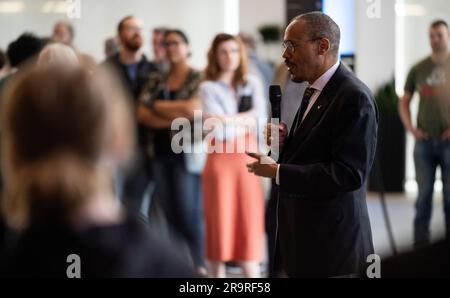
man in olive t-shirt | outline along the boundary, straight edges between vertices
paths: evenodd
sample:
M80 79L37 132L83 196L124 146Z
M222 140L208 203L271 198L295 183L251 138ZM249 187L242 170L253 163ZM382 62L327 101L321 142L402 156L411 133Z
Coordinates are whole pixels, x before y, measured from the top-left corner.
M405 93L399 105L401 119L407 130L413 134L416 140L414 151L414 158L419 194L416 203L416 213L414 221L414 245L418 246L429 243L430 238L429 228L432 211L432 201L436 169L438 165L441 169L443 186L445 216L447 237L450 235L450 126L449 97L445 92L445 86L450 83L449 73L450 63L450 56L448 52L448 45L450 38L449 28L445 21L439 20L432 23L429 30L429 35L432 54L414 66L409 73L405 86ZM413 127L409 106L415 91L419 93L420 99L417 123L417 127Z

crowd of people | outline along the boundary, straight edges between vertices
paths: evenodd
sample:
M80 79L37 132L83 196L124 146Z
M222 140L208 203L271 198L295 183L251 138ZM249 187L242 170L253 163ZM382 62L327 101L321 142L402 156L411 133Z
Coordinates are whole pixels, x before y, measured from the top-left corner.
M193 68L189 62L191 51L188 35L182 30L162 27L154 28L152 37L153 61L143 53L143 22L137 17L127 16L118 23L116 36L105 41L105 61L98 64L90 55L80 52L74 45L75 30L68 22L58 22L54 26L51 38L41 38L27 32L11 43L1 57L0 97L2 102L2 209L0 238L1 274L8 276L66 276L66 256L76 252L83 261L82 276L142 276L146 277L169 276L226 276L225 264L240 266L245 277L260 277L264 251L264 198L261 180L248 174L244 165L250 160L245 154L203 154L175 153L170 145L175 132L170 128L174 119L183 118L193 121L195 111L204 111L205 118L216 117L225 123L225 117L268 118L268 102L260 75L249 74L247 51L239 36L218 33L208 54L208 66L204 71ZM213 141L234 144L240 137L256 151L256 132L242 135L235 133L214 136ZM165 221L154 219L158 211ZM146 199L149 207L143 211Z
M377 141L378 111L372 92L339 59L340 28L330 17L318 11L298 16L287 27L284 38L283 66L278 68L275 76L271 66L256 56L254 39L246 34L234 35L219 32L212 40L205 69L196 69L190 64L191 48L188 35L181 29L161 27L152 30L153 61L143 53L143 21L134 16L127 16L118 23L116 36L105 41L105 60L98 64L89 54L80 52L74 45L75 29L67 22L56 22L51 38L41 38L26 32L9 44L5 53L0 51L1 158L0 239L0 276L35 277L47 276L68 277L68 257L75 255L82 259L81 277L227 277L227 266L239 267L244 277L262 277L261 263L269 259L268 277L345 277L362 276L367 256L374 252L366 200L366 179L371 170ZM445 21L437 21L430 26L431 56L414 67L409 74L399 113L406 128L416 137L415 158L419 189L414 226L416 247L428 244L435 167L441 166L444 189L444 205L448 237L450 217L449 165L450 113L448 102L443 103L434 98L445 98L445 71L450 60L448 54L449 29ZM282 85L281 124L265 126L278 132L280 155L277 161L261 154L259 122L269 119L268 85L272 82ZM421 92L418 127L412 125L409 104L416 90ZM199 110L201 114L202 131L175 129L173 124L182 118L195 126ZM174 151L174 139L181 134L183 148L200 146L200 151ZM272 179L272 191L266 194L262 177ZM265 229L270 245L265 250ZM266 146L275 140L268 134Z

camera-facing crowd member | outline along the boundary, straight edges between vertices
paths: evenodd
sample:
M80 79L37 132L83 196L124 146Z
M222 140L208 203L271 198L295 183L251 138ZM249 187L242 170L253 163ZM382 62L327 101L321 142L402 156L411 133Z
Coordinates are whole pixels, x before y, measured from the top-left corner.
M189 64L190 49L189 40L185 33L180 30L172 29L165 32L164 41L167 58L170 64L169 71L165 73L153 73L142 91L140 99L141 103L138 108L138 118L140 122L153 131L153 150L154 154L153 165L155 184L155 192L170 226L181 241L187 244L193 262L201 274L206 274L204 255L204 228L202 218L201 188L200 179L201 166L197 165L192 166L193 155L186 152L176 153L172 147L172 138L175 132L171 130L172 122L179 117L193 122L195 110L199 110L201 106L197 93L201 78L201 73Z
M444 211L447 237L450 237L450 133L449 104L450 98L449 94L443 91L446 85L450 83L448 76L450 65L450 58L448 44L450 40L450 31L446 22L439 20L432 23L429 29L429 37L432 54L412 67L408 75L404 88L405 92L399 104L400 115L405 128L415 137L414 158L415 168L419 194L415 205L416 211L414 222L414 247L429 244L430 240L430 222L432 214L432 202L436 170L439 165L442 174ZM419 108L417 118L417 127L413 126L411 117L410 104L416 90L420 96Z
M220 34L215 37L208 54L208 63L205 73L206 81L200 85L200 95L206 120L212 120L219 121L220 127L213 128L214 134L212 139L208 140L208 146L212 149L221 145L221 152L209 152L202 179L206 227L206 255L210 265L210 269L212 277L226 277L225 262L233 261L238 263L243 270L245 277L255 278L260 276L259 264L262 260L264 237L264 201L261 180L246 172L245 165L249 160L244 151L256 152L258 148L255 131L258 126L258 120L267 118L267 106L261 81L257 77L248 74L247 63L244 46L239 38L228 34ZM231 119L249 123L249 127L244 126L240 132L239 124L234 125L226 121ZM240 143L245 144L245 148L238 148ZM254 120L253 126L246 120ZM226 148L232 148L234 152L228 152Z
M52 35L49 42L61 43L73 48L77 54L81 64L88 69L92 71L94 70L97 64L94 58L90 55L81 52L75 47L74 43L75 35L75 31L74 27L71 23L64 21L58 21L53 27Z
M117 73L124 87L129 94L133 105L137 107L139 94L144 86L148 81L150 75L158 70L156 66L148 60L142 51L143 41L142 31L143 29L143 23L139 18L132 16L127 16L120 21L117 28L117 35L121 45L120 50L116 55L107 59L105 64L110 65L113 70ZM130 170L126 173L120 173L118 176L118 190L119 194L127 208L136 214L140 211L145 194L152 180L151 163L147 148L152 144L148 144L148 128L138 123L136 118L136 127L138 139L135 160ZM123 189L121 184L123 178Z

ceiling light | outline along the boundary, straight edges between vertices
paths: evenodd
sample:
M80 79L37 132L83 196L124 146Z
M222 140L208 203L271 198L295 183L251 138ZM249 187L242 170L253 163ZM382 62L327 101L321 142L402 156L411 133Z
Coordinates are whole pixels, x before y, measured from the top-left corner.
M415 16L423 16L427 14L426 10L423 5L417 4L411 4L397 3L395 6L395 11L397 15L402 17Z
M43 13L50 14L54 13L55 14L64 14L67 12L68 8L68 6L67 1L48 1L44 3L41 9L42 14Z
M0 13L19 13L25 10L25 3L21 1L3 1L1 2L0 3Z

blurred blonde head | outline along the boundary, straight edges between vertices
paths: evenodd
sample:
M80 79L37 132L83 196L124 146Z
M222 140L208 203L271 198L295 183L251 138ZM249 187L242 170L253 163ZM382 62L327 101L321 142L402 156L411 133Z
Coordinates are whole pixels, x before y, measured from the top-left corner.
M13 80L6 91L2 108L2 162L5 184L5 191L3 201L3 212L10 226L20 229L26 228L31 222L42 221L55 218L70 221L75 221L89 217L94 218L99 217L98 208L91 209L92 204L105 207L114 200L111 182L111 164L117 165L126 163L129 159L134 145L134 138L131 111L115 78L110 77L105 69L98 69L93 75L79 67L64 68L51 64L46 67L31 68L17 75ZM101 210L108 212L108 207Z
M54 43L46 46L44 48L40 53L38 59L38 65L53 65L58 64L56 65L73 66L78 66L80 63L78 56L72 48L64 44L60 43Z

